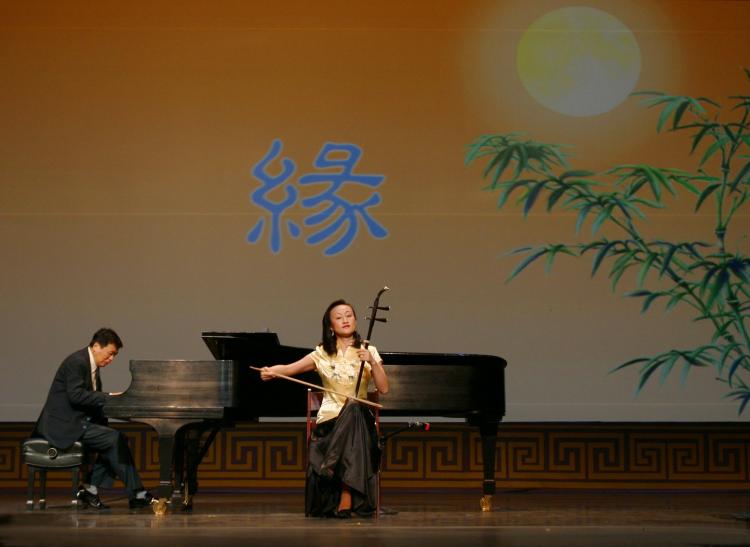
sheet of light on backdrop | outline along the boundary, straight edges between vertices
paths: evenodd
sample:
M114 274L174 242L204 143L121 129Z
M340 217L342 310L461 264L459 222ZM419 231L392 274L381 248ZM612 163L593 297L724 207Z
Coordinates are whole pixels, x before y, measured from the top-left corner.
M485 191L481 165L464 166L466 145L483 133L520 131L540 141L572 145L575 167L600 170L620 162L692 167L684 137L655 134L657 114L627 96L640 88L721 98L747 92L749 2L671 0L615 2L512 1L256 2L0 2L0 119L0 234L1 420L35 420L54 371L63 357L84 345L98 326L112 326L124 337L125 349L103 376L107 390L128 388L128 359L211 357L199 337L202 330L276 331L284 344L313 347L319 340L320 314L331 300L344 296L358 307L361 321L378 288L388 284L389 324L376 326L373 342L380 350L495 354L507 359L508 420L734 420L737 411L709 370L693 371L684 386L675 377L634 397L635 373L607 374L613 366L632 357L689 344L710 334L684 311L639 313L640 303L611 293L606 275L590 279L590 262L560 260L548 276L536 265L509 284L503 282L518 261L504 253L519 246L574 239L575 216L539 210L524 220L519 207L496 209L497 194ZM650 216L649 228L657 236L702 238L713 222L678 197L669 209Z

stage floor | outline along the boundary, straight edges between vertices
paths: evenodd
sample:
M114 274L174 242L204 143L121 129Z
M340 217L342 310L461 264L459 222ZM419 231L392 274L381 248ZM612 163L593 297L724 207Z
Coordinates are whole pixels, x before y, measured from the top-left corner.
M344 545L452 546L467 547L478 545L539 546L750 546L750 523L735 518L735 514L750 513L750 494L722 492L679 492L539 491L499 491L492 512L481 513L478 493L434 492L384 492L382 505L399 512L379 519L324 520L304 518L302 492L279 493L249 492L244 494L207 492L198 495L192 515L174 511L164 516L156 516L149 510L129 511L126 499L113 492L103 494L103 501L111 505L109 511L77 510L71 508L64 492L57 491L48 496L48 509L26 512L23 492L0 493L0 546L55 546L210 545L317 546Z

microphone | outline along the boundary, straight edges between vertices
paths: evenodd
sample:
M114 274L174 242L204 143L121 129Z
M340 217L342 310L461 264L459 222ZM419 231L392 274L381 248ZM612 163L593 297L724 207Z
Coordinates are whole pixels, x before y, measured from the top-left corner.
M408 422L406 426L402 427L401 428L386 435L384 435L379 438L379 445L381 449L384 447L387 440L396 435L405 431L413 430L420 431L429 431L431 426L429 422L423 422L416 421L412 422Z

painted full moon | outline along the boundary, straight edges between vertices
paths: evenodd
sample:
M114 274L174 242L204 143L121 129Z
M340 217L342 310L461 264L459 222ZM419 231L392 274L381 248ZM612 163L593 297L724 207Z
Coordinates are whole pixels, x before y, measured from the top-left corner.
M517 70L524 87L533 98L546 107L561 114L578 117L593 116L609 111L624 101L636 86L640 74L641 62L640 48L634 35L623 23L609 13L591 7L566 7L549 12L533 22L523 34L518 45L517 60Z

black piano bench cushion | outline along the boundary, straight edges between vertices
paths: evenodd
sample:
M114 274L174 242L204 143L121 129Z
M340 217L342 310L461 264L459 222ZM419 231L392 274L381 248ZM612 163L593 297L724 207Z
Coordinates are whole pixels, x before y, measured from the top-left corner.
M79 442L76 442L70 447L64 450L52 446L47 440L40 438L30 438L23 441L22 453L24 463L31 466L42 468L69 468L79 466L82 464L84 453L83 445Z

